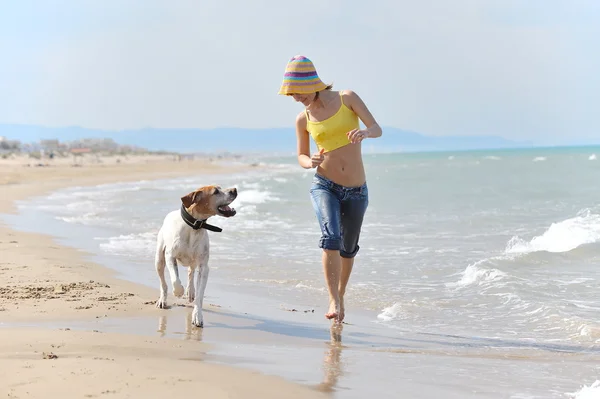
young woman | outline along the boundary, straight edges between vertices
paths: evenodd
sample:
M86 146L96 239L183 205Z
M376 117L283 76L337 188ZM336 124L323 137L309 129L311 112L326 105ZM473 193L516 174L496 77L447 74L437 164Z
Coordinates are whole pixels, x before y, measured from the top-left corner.
M310 191L312 201L322 234L319 244L323 251L322 258L325 278L329 292L330 304L326 318L342 322L345 316L344 296L353 266L355 256L359 249L358 243L364 215L368 205L368 192L365 172L362 160L361 143L364 139L381 137L382 130L360 97L350 90L336 91L321 81L312 62L304 56L295 56L288 63L279 94L290 96L306 108L296 117L297 151L299 164L306 169L317 168ZM318 150L311 157L309 136L313 138ZM367 128L360 130L359 118Z

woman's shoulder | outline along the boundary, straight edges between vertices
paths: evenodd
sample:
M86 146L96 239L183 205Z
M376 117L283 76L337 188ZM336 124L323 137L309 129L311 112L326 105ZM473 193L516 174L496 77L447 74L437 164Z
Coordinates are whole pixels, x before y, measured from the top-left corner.
M341 97L345 100L348 99L350 100L358 98L358 96L355 91L348 89L344 89L346 90L339 90L338 92Z
M340 90L339 92L343 103L346 107L353 111L355 111L355 107L360 105L362 101L358 95L357 93L352 90Z
M296 117L296 125L301 126L306 126L307 122L306 113L305 111L301 111Z
M306 120L306 113L305 111L300 111L296 117L296 121L298 122L299 121Z

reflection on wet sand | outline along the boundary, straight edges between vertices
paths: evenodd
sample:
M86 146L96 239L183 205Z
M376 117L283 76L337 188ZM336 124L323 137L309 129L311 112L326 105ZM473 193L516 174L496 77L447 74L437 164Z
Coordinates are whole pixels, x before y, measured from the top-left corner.
M524 339L504 339L492 337L478 337L440 332L401 331L395 334L383 334L366 326L332 324L328 326L268 319L245 314L229 314L211 313L211 321L205 331L192 325L191 308L179 308L174 312L158 315L158 333L154 333L157 319L147 319L151 324L136 321L135 326L167 338L201 341L212 345L200 356L189 356L182 360L209 361L237 366L243 365L269 374L277 375L309 386L313 389L334 397L363 397L372 391L371 381L378 381L377 391L393 391L396 383L404 384L409 392L420 390L425 386L430 397L444 397L450 399L460 399L465 397L463 392L453 384L457 380L469 381L469 389L486 390L488 386L505 386L497 397L512 397L517 394L529 395L540 390L533 381L539 381L551 368L556 377L571 369L566 379L544 377L548 387L555 390L566 389L573 385L573 381L581 381L588 384L595 375L593 365L598 363L600 348L566 343L531 342ZM434 371L439 377L435 385L430 385L430 373L423 374L424 368ZM403 370L402 377L393 374L394 368ZM515 381L519 381L520 386L517 390L509 387ZM479 375L480 368L486 368L488 375ZM452 392L445 396L440 393L448 389Z
M198 328L192 325L192 311L187 311L185 319L185 333L176 332L172 332L172 334L177 335L183 335L185 340L191 340L202 341L203 333L203 328ZM161 315L159 318L158 332L160 333L160 337L165 337L167 334L167 321L168 317L165 315Z
M206 330L193 327L191 321L192 307L178 306L171 311L135 318L105 318L68 323L69 329L158 336L166 338L200 341L209 345L202 345L180 360L210 362L252 369L300 383L336 398L380 396L386 393L391 397L401 387L406 397L442 397L446 399L463 399L476 391L489 393L488 397L518 397L555 398L564 397L563 392L575 392L583 386L591 386L597 379L597 364L600 364L600 349L598 345L584 345L571 342L535 342L524 337L504 338L448 334L443 331L379 330L367 325L327 325L311 323L312 319L295 321L271 319L251 315L205 309L210 316ZM66 328L65 321L47 323L0 323L3 328L22 327Z
M341 356L343 348L342 341L343 324L332 323L330 330L330 341L326 343L326 348L323 363L324 377L323 382L316 387L319 391L326 392L334 392L338 383L339 378L343 375Z

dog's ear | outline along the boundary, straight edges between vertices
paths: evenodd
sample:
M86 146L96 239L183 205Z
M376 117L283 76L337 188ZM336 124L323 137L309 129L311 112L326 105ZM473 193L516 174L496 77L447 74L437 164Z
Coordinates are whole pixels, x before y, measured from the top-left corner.
M202 195L202 191L194 191L182 197L181 198L182 204L183 202L184 207L189 208L190 206L198 201Z

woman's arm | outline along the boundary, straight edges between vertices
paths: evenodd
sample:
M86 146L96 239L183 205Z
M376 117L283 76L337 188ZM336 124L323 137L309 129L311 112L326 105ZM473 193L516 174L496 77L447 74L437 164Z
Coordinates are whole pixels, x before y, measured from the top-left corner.
M297 116L296 121L297 150L298 163L305 169L310 169L312 166L312 162L310 156L310 149L309 134L306 130L306 116L304 111Z
M364 137L362 138L374 138L382 136L382 130L381 128L359 95L350 90L344 90L342 94L344 102L353 112L355 112L366 127L366 129L362 130Z

